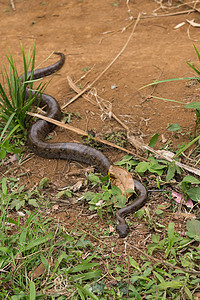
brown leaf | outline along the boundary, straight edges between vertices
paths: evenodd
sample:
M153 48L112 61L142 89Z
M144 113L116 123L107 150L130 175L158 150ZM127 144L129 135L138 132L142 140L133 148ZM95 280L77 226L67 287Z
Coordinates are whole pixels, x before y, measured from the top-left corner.
M46 269L43 263L40 263L39 266L35 267L32 272L31 270L29 273L29 278L30 276L32 280L37 278L41 276L46 270Z
M131 189L134 190L134 182L132 177L130 173L126 170L119 166L111 165L109 169L109 175L111 182L111 184L120 188L123 194L124 194L127 189ZM132 192L127 192L126 195L127 199L134 193Z

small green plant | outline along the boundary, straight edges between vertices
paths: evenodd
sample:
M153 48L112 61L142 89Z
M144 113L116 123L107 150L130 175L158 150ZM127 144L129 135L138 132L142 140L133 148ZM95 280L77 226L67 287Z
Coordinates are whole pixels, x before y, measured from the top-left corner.
M84 72L89 72L87 71L91 70L91 67L86 67L81 70Z
M4 67L4 71L1 72L3 83L0 83L0 128L1 132L0 141L0 154L1 158L4 158L7 152L11 152L15 146L17 149L17 143L18 139L25 139L27 132L27 125L29 122L30 117L26 114L28 110L29 111L34 100L38 95L44 89L45 85L40 84L37 88L37 92L33 95L31 90L33 89L33 76L35 60L35 44L31 54L30 49L26 58L24 50L22 44L21 46L22 55L24 67L24 73L23 77L18 74L13 58L11 54L6 55L9 65L9 74ZM10 140L15 145L10 147ZM31 69L30 76L28 72L29 67ZM28 84L30 89L28 94L27 90ZM9 95L6 94L7 89Z
M200 200L200 180L192 176L186 175L183 179L179 184L183 193L185 200L189 199L188 198L188 197L192 200L198 203Z
M102 218L104 213L105 214L109 214L113 213L113 209L118 209L125 206L126 204L126 196L121 194L123 193L122 192L118 187L114 186L110 187L110 181L106 180L109 177L104 177L100 178L96 175L91 173L92 174L89 174L88 178L90 182L93 186L94 187L100 186L102 190L100 193L94 192L89 191L84 194L84 200L85 198L89 205L89 209L92 211L96 210L100 218Z
M21 186L19 180L14 178L8 178L4 177L1 181L0 179L0 183L2 186L2 190L0 190L0 194L1 202L2 205L6 205L6 203L9 203L10 209L14 209L17 211L20 209L24 208L27 204L32 206L35 207L39 207L41 196L40 192L37 188L33 190L30 192L26 192L25 188L22 184Z
M126 147L127 142L127 138L125 132L121 131L117 131L119 132L114 132L106 134L104 135L106 136L104 136L106 140L115 144L121 147Z
M117 1L115 1L111 3L111 6L116 7L120 6L119 5L119 0Z

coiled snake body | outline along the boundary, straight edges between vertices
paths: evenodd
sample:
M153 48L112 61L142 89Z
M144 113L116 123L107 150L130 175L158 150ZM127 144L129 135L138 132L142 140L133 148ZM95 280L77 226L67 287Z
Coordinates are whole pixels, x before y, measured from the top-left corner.
M33 152L38 155L47 158L54 158L78 161L95 166L103 175L107 174L110 166L110 163L106 157L99 151L88 146L77 143L48 143L44 142L45 137L57 126L41 119L36 121L31 127L28 137L28 143ZM116 229L120 237L126 237L129 231L129 228L124 218L128 214L135 212L143 206L147 198L147 192L144 186L138 181L134 179L135 188L139 195L139 197L131 204L119 210L116 214L118 224ZM46 116L53 119L60 120L61 118L61 110L59 105L55 99L51 96L43 93L37 97L35 103L37 105L46 107ZM55 52L55 54L60 56L60 60L54 64L45 68L34 70L33 79L38 79L52 74L56 72L64 65L65 57L62 53ZM27 75L30 76L30 71ZM23 74L22 79L23 81L24 76ZM36 92L32 92L33 95Z

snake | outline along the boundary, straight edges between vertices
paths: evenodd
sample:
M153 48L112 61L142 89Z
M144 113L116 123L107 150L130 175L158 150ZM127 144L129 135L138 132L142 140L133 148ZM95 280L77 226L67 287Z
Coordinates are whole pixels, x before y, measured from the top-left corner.
M57 126L42 119L40 119L31 125L28 135L28 145L33 152L34 153L39 156L50 159L60 159L77 161L94 166L103 176L108 174L111 163L103 153L98 150L86 145L79 143L72 142L54 143L48 143L44 140L53 129ZM147 199L147 191L143 184L133 178L134 181L135 189L138 194L138 198L131 204L118 210L116 214L117 224L116 230L120 238L123 238L127 236L129 232L129 227L124 218L128 215L140 209L145 203ZM34 105L42 107L45 107L46 115L48 117L60 121L61 119L61 109L56 99L49 95L44 93L36 94L38 91L32 91L32 96L35 96ZM42 78L50 75L61 69L65 62L65 54L58 52L53 52L60 57L59 61L47 67L34 70L32 77L33 80ZM30 78L31 72L27 72L27 78ZM27 86L26 95L30 92L29 88ZM22 80L24 80L24 75L22 75Z

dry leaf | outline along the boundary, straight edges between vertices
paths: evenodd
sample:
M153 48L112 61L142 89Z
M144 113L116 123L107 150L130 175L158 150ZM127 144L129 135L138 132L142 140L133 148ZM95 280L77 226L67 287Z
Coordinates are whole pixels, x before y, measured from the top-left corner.
M183 200L183 205L185 205L190 208L193 208L193 203L191 199L188 199L187 202L184 201L183 196L182 194L176 192L172 192L172 194L171 194L174 199L177 203L181 203Z
M35 268L34 270L29 272L29 278L30 276L32 280L37 278L41 276L46 270L44 265L42 264L44 263L40 263L40 265L36 267Z
M187 20L186 18L186 20L191 26L196 27L200 27L200 24L195 22L193 18L193 20Z
M83 181L79 181L75 183L70 189L70 191L75 192L79 191L83 185Z
M109 175L111 182L111 184L120 188L123 194L124 194L127 189L135 190L134 189L134 182L132 177L130 173L126 170L119 166L111 165L109 169ZM125 195L128 199L133 193L131 192Z

